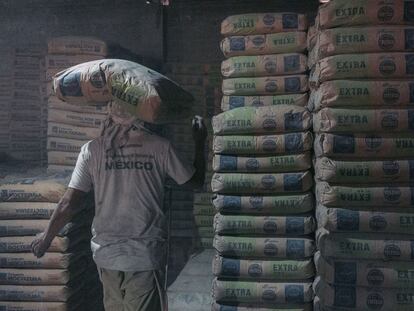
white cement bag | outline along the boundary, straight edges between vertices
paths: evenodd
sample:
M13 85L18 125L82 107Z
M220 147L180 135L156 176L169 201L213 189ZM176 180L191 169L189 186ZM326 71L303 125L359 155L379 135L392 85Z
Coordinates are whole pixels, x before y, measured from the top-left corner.
M102 125L107 116L103 114L88 114L70 111L59 110L53 109L48 109L48 122L60 123L73 125L75 126L90 127L99 129Z
M48 164L51 165L57 165L70 166L74 167L76 165L77 159L79 154L75 152L71 152L53 151L49 151L47 154L48 160Z
M85 256L85 252L78 251L75 253L55 253L47 252L44 256L40 258L36 258L31 252L27 253L0 253L0 267L9 269L13 268L20 269L66 269L75 264L83 265L86 264L82 261L82 257Z
M20 219L18 220L0 220L0 237L11 236L25 236L36 235L45 231L50 223L48 219L41 220L37 219L37 220ZM58 236L63 236L67 235L77 229L81 227L81 223L75 223L71 222L67 224L59 231Z
M0 202L0 219L49 219L54 211L56 207L56 203L27 202L26 202Z
M307 93L303 93L301 94L288 94L284 95L262 96L223 96L222 98L221 107L222 111L226 111L231 110L236 108L247 107L257 107L279 105L293 105L303 107L307 105L308 99Z
M65 36L53 38L48 41L48 54L67 54L72 55L85 54L101 56L103 57L107 55L107 47L106 43L98 39L89 37Z
M247 304L239 305L226 305L215 303L213 303L211 311L313 311L312 304L298 305L297 304L291 305L274 305L271 307L261 307L256 304L252 305L245 305ZM39 310L34 310L37 311Z
M11 237L0 237L0 253L8 253L31 252L31 244L34 238L33 236L15 236ZM79 242L83 238L87 238L86 234L84 237L81 236L75 239L66 237L55 237L52 241L51 245L48 249L48 252L65 252L72 246Z
M48 137L47 140L47 151L51 151L75 152L78 153L81 151L81 147L88 142L86 141L88 140L80 140L64 138L56 137Z
M0 285L0 301L27 301L50 302L64 302L68 301L71 296L77 291L65 285L55 286L28 286L6 285Z
M66 284L74 278L82 273L82 269L80 266L78 272L74 273L67 270L57 269L49 269L45 270L33 269L0 269L0 285L62 285Z
M67 124L48 122L48 126L47 135L49 136L65 138L81 140L91 140L98 137L101 131L99 128L85 127L71 125Z

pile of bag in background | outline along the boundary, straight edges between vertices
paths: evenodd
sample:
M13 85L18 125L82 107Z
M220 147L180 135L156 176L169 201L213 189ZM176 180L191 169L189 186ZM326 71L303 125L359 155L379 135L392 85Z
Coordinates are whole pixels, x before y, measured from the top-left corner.
M311 115L306 108L308 85L308 78L305 74L307 67L307 59L305 55L307 22L304 15L289 13L271 13L230 16L222 24L222 34L226 36L221 45L224 56L231 57L222 63L223 85L222 113L213 118L214 149L212 190L216 194L213 203L218 213L214 220L215 237L214 244L217 254L213 262L213 270L216 278L213 284L214 311L231 310L262 310L267 307L274 309L311 310L313 297L312 283L314 274L313 254L315 221L312 215L314 204L311 190L313 183L310 152L313 139L309 129L311 125Z
M107 103L92 103L89 105L76 105L65 102L57 98L54 94L52 87L53 76L57 73L74 65L104 58L107 53L107 47L105 43L97 39L78 37L60 37L51 39L48 43L48 53L45 60L45 69L47 109L47 146L43 149L47 151L47 159L48 171L53 172L71 172L75 165L81 146L90 140L99 136L101 124L106 117L107 109Z
M414 309L414 285L412 274L414 267L413 229L414 209L414 190L410 184L413 180L414 164L414 109L410 107L413 103L414 75L414 38L413 15L414 1L359 1L336 0L320 6L314 31L309 37L312 50L312 71L310 79L313 89L309 105L314 112L315 150L316 157L315 172L317 183L316 190L318 231L316 239L319 251L315 256L318 277L315 281L315 310L329 311L342 310L384 310L406 311Z

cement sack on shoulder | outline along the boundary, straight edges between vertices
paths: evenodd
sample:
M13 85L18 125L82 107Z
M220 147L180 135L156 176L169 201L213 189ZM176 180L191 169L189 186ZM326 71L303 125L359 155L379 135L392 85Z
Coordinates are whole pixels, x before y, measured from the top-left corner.
M410 160L368 161L340 161L324 157L316 159L315 168L315 176L317 180L330 182L333 183L350 184L379 183L406 183L414 181L414 161Z
M309 152L304 154L261 157L244 157L221 155L215 155L212 163L214 172L239 172L237 173L246 172L289 172L304 171L310 168L312 164Z
M68 111L76 112L86 114L107 114L108 112L108 104L106 103L93 103L86 105L77 105L62 101L56 97L54 96L50 96L47 104L49 109L63 110Z
M414 77L414 53L371 53L369 54L345 54L327 57L317 62L309 78L309 83L311 87L317 87L323 82L332 80L349 79L409 79Z
M296 132L305 131L310 128L312 121L312 117L307 108L289 105L278 105L280 106L251 107L243 107L220 113L212 118L212 124L214 135L247 134L283 133L290 132Z
M318 229L316 233L316 239L317 245L323 257L328 258L356 259L375 260L412 261L414 257L414 249L413 245L414 241L409 239L412 236L402 235L379 235L376 233L332 233L324 229Z
M63 285L59 286L28 286L6 285L0 285L0 301L26 301L49 302L64 302L68 301L70 297L74 294L74 290L68 287Z
M236 35L265 34L293 31L306 31L308 24L307 18L304 14L288 13L251 13L247 14L233 15L224 19L221 24L221 34L225 36Z
M399 208L403 207L410 208L414 208L414 188L409 186L387 185L384 186L380 185L376 186L364 185L351 185L345 186L331 185L325 182L316 182L316 201L325 206L332 207L395 207Z
M259 77L235 78L224 79L222 85L222 91L224 95L244 95L248 96L259 95L275 95L301 93L308 91L309 88L308 83L308 75L293 75L291 76Z
M66 124L50 122L48 122L48 128L47 135L50 136L65 138L81 140L91 140L98 137L101 131L99 128L85 127Z
M326 156L337 158L362 159L401 158L412 157L414 156L414 136L411 134L405 134L401 133L395 134L379 134L375 133L365 134L358 133L354 134L334 134L324 133L322 134L317 134L315 138L314 147L315 153L317 157Z
M312 309L313 311L312 304L299 305L294 305L288 306L284 305L280 305L265 307L257 306L257 304L251 305L245 305L247 304L239 305L224 305L216 303L213 303L211 311L312 311Z
M222 111L226 111L231 110L236 108L247 107L257 107L279 105L293 105L303 107L307 106L308 97L306 92L301 94L287 94L283 95L263 96L223 96L222 98L221 107Z
M206 215L196 215L194 216L195 224L198 227L212 227L214 222L214 220L213 222L214 216Z
M221 278L236 278L247 279L270 280L282 280L286 281L305 280L312 278L314 276L315 270L312 259L304 260L250 260L226 258L216 255L213 260L212 270L215 276Z
M314 106L314 110L318 110L325 107L329 107L358 108L362 107L377 108L383 106L392 108L400 106L408 106L414 104L414 83L407 81L376 81L336 80L322 83L319 88L315 91Z
M322 309L325 305L330 308L343 308L343 310L356 311L370 311L374 310L383 311L388 311L392 310L397 311L411 311L414 307L414 301L410 298L414 296L414 289L402 288L391 289L364 287L346 286L332 286L325 283L318 277L313 284L314 291L319 298Z
M256 303L261 304L265 303L284 304L304 304L312 301L313 297L312 283L272 283L229 281L223 281L216 279L213 282L213 288L212 292L214 300L218 302L237 303Z
M214 239L214 247L221 256L240 257L253 258L251 257L266 258L295 259L303 259L313 256L315 249L315 243L313 239L305 238L284 238L280 237L268 238L257 238L228 236L218 236L216 235Z
M339 285L376 287L387 288L414 288L414 265L410 262L395 262L373 261L365 261L353 259L346 260L342 259L335 259L325 258L321 256L320 252L316 252L314 257L317 273L323 280L330 284Z
M72 278L77 276L82 273L81 269L76 273L70 272L69 270L55 269L47 269L43 270L35 269L0 269L0 285L63 285L68 283Z
M386 133L399 132L412 132L414 129L414 109L351 109L329 108L324 108L317 113L313 115L313 128L315 132L340 132L344 133L349 132L376 132L374 133L382 132Z
M31 250L31 244L35 236L15 236L11 237L0 237L0 253L8 253L13 252L11 253L30 252ZM66 237L55 237L52 241L51 245L48 249L48 252L65 252L71 247L81 240L82 240L82 236L75 239ZM87 236L84 237L87 238Z
M194 204L211 204L212 200L213 194L208 192L195 192L194 195Z
M79 154L74 152L51 151L50 151L47 154L48 160L48 164L57 165L63 165L75 167L77 160Z
M270 194L294 192L304 192L308 190L312 187L313 183L312 175L308 172L300 173L270 174L256 174L252 173L248 174L226 173L214 173L211 183L212 191L219 193L231 193L235 194L240 193L240 194L247 193L253 194L266 193Z
M278 235L297 236L311 234L315 229L315 219L310 216L290 216L286 217L280 216L254 216L232 215L225 215L217 214L214 218L214 228L216 233L222 235L248 235L252 236L261 235L271 236Z
M68 111L53 109L48 109L48 122L68 124L76 126L90 127L99 129L107 117L106 115L102 114L88 114L76 112Z
M56 207L57 203L51 203L29 202L0 202L0 219L50 219L50 218Z
M193 209L193 215L199 215L214 216L216 211L214 208L214 207L211 202L209 203L211 204L207 205L194 204Z
M313 135L309 132L305 132L303 133L290 133L281 135L261 136L214 136L213 143L213 149L214 153L219 154L255 155L260 155L293 154L308 151L312 148L313 140Z
M0 308L4 308L5 311L76 311L70 303L62 302L36 302L30 301L32 302L9 301L0 301Z
M65 174L63 175L69 176L72 174L75 167L76 166L66 165L62 165L48 164L47 171L48 173L53 174Z
M381 0L352 0L333 0L335 1L330 1L320 6L316 20L316 25L321 29L332 28L342 26L369 25L402 24L412 24L414 20L414 17L412 9L413 5L411 1L398 1L394 0L385 2Z
M316 42L318 31L315 25L311 26L310 26L307 33L307 47L308 51L313 50L316 43Z
M45 231L49 224L49 219L39 219L35 220L31 219L20 219L18 220L0 220L0 237L11 236L25 236L36 235ZM77 229L82 225L78 223L69 222L59 231L58 236L63 236L67 235Z
M55 253L47 252L44 256L40 258L36 258L31 252L27 253L0 253L0 267L10 269L10 268L25 269L66 269L75 264L83 265L84 263L81 259L86 253L78 251L75 253Z
M85 54L102 56L102 57L106 56L108 52L106 43L101 40L94 38L88 37L68 36L59 37L53 38L48 41L48 54L67 54L72 55Z
M303 52L306 48L306 42L307 36L306 32L284 32L282 33L277 33L261 35L235 36L228 37L222 40L220 44L221 50L225 57L240 56L259 55Z
M232 57L222 62L221 67L222 76L229 78L234 77L247 77L270 76L297 74L304 73L307 69L307 59L306 55L298 53L294 53L290 54L276 54L270 55L248 56L242 56Z
M312 211L314 206L314 199L312 193L305 193L305 194L273 196L234 196L216 195L213 200L213 204L218 211L224 213L244 214L251 215L293 215L300 214Z
M80 140L64 138L56 137L48 137L47 140L47 150L50 151L77 152L78 154L81 150L81 147L88 142L86 141L88 140Z

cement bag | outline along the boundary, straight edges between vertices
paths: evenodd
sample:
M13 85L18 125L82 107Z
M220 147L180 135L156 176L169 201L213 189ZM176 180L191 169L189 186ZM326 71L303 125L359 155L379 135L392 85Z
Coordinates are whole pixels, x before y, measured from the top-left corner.
M214 206L220 213L232 213L252 215L294 215L309 212L313 210L314 200L312 193L306 193L304 194L276 196L236 196L216 195L212 202Z
M72 174L75 167L76 166L66 165L62 165L48 164L47 171L48 174L60 174L64 175L69 176Z
M299 305L301 306L295 305L297 304L289 306L284 305L278 305L271 307L258 307L257 304L251 305L224 305L216 303L213 303L211 311L313 311L312 304ZM34 310L37 311L39 310Z
M31 250L31 244L34 238L33 236L15 236L11 237L0 237L0 253L9 253L30 252ZM67 237L55 237L52 241L51 245L48 249L48 252L66 252L72 244L79 241L72 241Z
M221 256L240 257L246 257L250 258L254 257L263 258L299 259L309 258L309 257L313 256L315 248L315 244L313 239L305 238L256 238L227 236L219 236L215 235L213 246Z
M352 207L410 207L414 207L414 188L407 186L398 186L393 185L383 186L382 185L371 187L369 185L365 186L352 185L348 186L338 186L330 185L325 182L318 182L316 185L316 200L323 205L330 207L339 207L343 206Z
M305 154L279 156L259 157L244 157L221 155L215 155L213 159L213 170L217 172L289 172L304 171L308 169L312 166L310 155L310 153L303 153Z
M49 224L49 219L36 220L21 219L17 220L0 220L0 237L9 236L25 236L36 235L45 231ZM82 225L78 223L69 222L59 231L58 235L63 236L67 235L77 229Z
M221 34L225 36L236 35L265 34L292 31L306 31L308 24L306 16L302 14L290 13L249 13L251 14L232 15L223 20L221 24Z
M326 258L333 257L333 258L352 259L381 260L406 261L411 261L414 257L414 249L412 249L412 243L414 242L409 240L410 236L398 235L390 235L382 236L375 233L357 233L331 233L323 229L319 229L316 233L316 239L318 248L321 252L321 255Z
M86 114L107 114L108 112L108 104L106 103L93 103L86 105L82 106L65 102L58 99L54 96L50 96L48 100L48 108L51 109L62 110L76 112Z
M235 109L218 114L212 118L212 124L214 135L245 134L285 133L290 132L306 131L310 128L312 121L310 112L305 108L289 105L279 105L281 106L251 107L246 107ZM414 109L413 111L413 120L414 118ZM413 125L414 128L414 120Z
M315 25L308 27L307 38L307 47L308 51L313 50L316 44L318 31Z
M196 215L194 216L195 224L196 226L201 227L212 227L213 225L213 216L205 215Z
M414 130L414 109L351 109L325 108L313 115L313 128L315 132L368 132L409 132Z
M194 204L211 204L212 200L212 198L213 194L208 192L195 192L194 195Z
M312 283L274 283L227 281L223 281L216 279L213 282L213 299L218 302L237 303L262 303L291 304L301 304L311 302L313 298Z
M294 93L302 93L308 90L308 75L293 75L291 76L259 77L236 78L224 79L222 85L222 91L224 95L246 95L250 96L255 95L276 95Z
M44 256L40 258L36 258L32 253L0 253L0 267L10 269L10 268L25 269L66 269L75 264L83 265L84 264L80 257L85 256L85 252L78 251L75 253L55 253L47 252Z
M91 140L100 136L101 129L98 128L84 127L65 124L50 122L48 122L48 128L47 135L50 136L65 138L81 140Z
M82 105L92 102L105 102L113 100L129 113L136 116L142 120L151 123L157 123L161 121L171 121L171 117L183 116L190 110L193 99L192 95L164 76L152 70L133 62L122 60L107 59L81 64L70 68L57 74L54 80L54 89L58 98L65 101Z
M48 53L51 54L86 54L102 56L106 56L108 51L106 43L101 40L94 38L88 37L68 36L59 37L53 38L48 41Z
M9 311L18 311L16 310L23 311L74 311L71 305L67 303L63 302L32 302L34 301L29 302L5 301L0 301L0 308L5 308L2 310Z
M237 77L271 76L297 74L304 73L307 69L307 59L306 55L298 53L293 53L291 54L276 54L270 55L248 56L244 56L232 57L222 62L221 67L221 72L223 76L228 78Z
M81 147L88 142L84 140L68 139L69 138L52 137L48 137L47 140L47 150L50 151L61 151L65 152L78 153L81 151Z
M205 249L212 249L213 247L213 238L198 238L193 242L195 243L195 247Z
M264 279L275 280L282 280L286 281L303 280L309 279L313 277L315 272L313 261L311 259L305 260L247 260L226 258L216 255L213 260L212 270L215 276L221 278L232 278L253 279L266 280Z
M260 35L238 36L227 37L220 42L220 47L225 57L240 56L275 54L304 52L306 48L306 32L282 32L284 33L279 33Z
M82 273L82 270L78 270L75 274L67 270L57 269L48 269L44 270L34 269L0 269L0 285L63 285L68 283L73 278Z
M28 286L6 285L0 285L0 301L27 301L50 302L64 302L68 301L70 297L74 294L75 290L69 287L64 285L56 286Z
M214 236L214 231L212 227L210 226L208 227L197 227L198 238L199 237L204 238L208 238L212 239Z
M73 166L73 168L76 164L77 160L79 154L74 152L51 151L50 151L47 153L48 159L48 164L57 165L62 165Z
M193 215L205 215L214 216L216 211L210 202L210 205L206 205L194 204L193 209Z
M0 219L49 219L54 211L56 207L57 203L47 203L25 202L0 202Z
M410 53L372 53L370 54L345 54L327 57L317 62L309 78L309 84L313 87L317 87L321 83L332 80L349 79L397 79L399 78L406 79L414 77L414 54Z
M397 24L412 24L414 20L414 17L412 9L413 6L412 1L396 1L394 0L385 2L381 0L355 0L351 1L347 0L333 0L335 1L330 1L320 6L316 20L316 24L318 27L323 29L341 26L368 25Z
M312 134L308 131L303 133L292 133L280 135L264 136L215 136L213 140L213 151L217 154L234 154L243 155L290 154L301 153L308 151L312 148L313 138Z
M266 193L272 194L276 193L297 192L303 192L308 190L312 187L313 183L312 175L308 172L302 173L269 174L258 174L216 173L213 176L211 183L212 191L219 193L229 193L238 194L249 193L253 194Z
M337 161L325 157L316 159L315 168L315 177L319 180L328 182L345 184L350 183L362 184L365 183L403 183L412 182L414 179L414 161L409 160L371 161Z
M325 133L323 134L317 134L315 138L314 149L317 157L326 156L341 158L364 159L392 158L393 159L397 158L414 157L414 136L411 134L354 134L331 134Z
M248 235L252 236L259 235L265 235L269 236L280 235L289 235L293 236L298 235L306 235L312 233L315 229L315 221L313 217L308 216L304 217L300 216L292 216L288 217L278 216L280 217L272 216L254 216L232 215L225 215L217 214L214 218L214 229L217 234L224 235Z
M103 114L88 114L76 112L59 110L52 109L48 109L48 122L60 123L73 125L75 126L79 126L95 128L99 129L102 125L107 116Z
M223 96L222 98L221 107L222 111L226 111L231 110L236 108L247 107L257 107L277 105L292 105L299 106L303 107L307 105L308 97L306 92L302 94L287 94L283 95L263 96Z
M314 101L316 110L326 107L333 107L356 108L365 107L376 108L382 106L396 107L399 106L405 106L414 104L414 83L407 81L371 81L339 80L323 82L315 93L315 97Z

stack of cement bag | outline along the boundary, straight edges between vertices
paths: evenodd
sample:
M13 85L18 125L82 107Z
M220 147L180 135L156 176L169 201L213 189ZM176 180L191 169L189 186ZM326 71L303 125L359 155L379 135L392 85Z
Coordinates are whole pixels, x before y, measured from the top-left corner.
M311 191L313 183L310 152L313 139L309 129L311 125L311 114L305 109L309 79L305 76L307 57L302 54L306 48L306 18L302 15L289 13L249 14L229 17L222 24L222 33L227 36L222 43L222 51L230 58L222 63L223 87L222 113L213 118L214 148L212 190L216 194L212 202L219 213L214 218L215 239L213 244L218 253L213 262L213 270L216 278L213 284L214 311L223 310L267 310L282 309L308 311L312 309L314 267L312 258L314 253L314 240L312 236L315 228L312 213L314 206Z
M0 157L8 155L10 151L10 139L9 135L10 119L10 112L11 100L13 97L13 49L2 45L0 52L0 56L2 60L1 64L0 77Z
M335 0L321 6L316 21L316 33L310 37L313 45L314 65L310 79L313 89L309 106L314 110L313 125L316 134L314 146L316 158L315 171L317 182L316 190L318 231L316 236L319 250L315 257L318 277L313 285L316 294L315 309L325 311L414 310L414 285L411 275L414 268L413 228L414 210L414 191L412 187L414 162L414 112L413 105L414 75L414 26L408 26L414 22L413 1L392 1L386 2L378 0L355 2L343 0Z
M101 124L106 118L106 109L107 103L95 103L87 105L74 105L63 101L57 98L53 93L52 84L53 76L59 72L75 65L92 61L104 58L107 53L107 47L105 43L97 39L78 37L59 37L51 39L48 43L48 52L45 62L46 71L45 76L47 85L46 92L48 110L47 123L47 158L48 170L51 172L68 172L72 171L75 165L78 154L82 145L88 141L99 136Z

